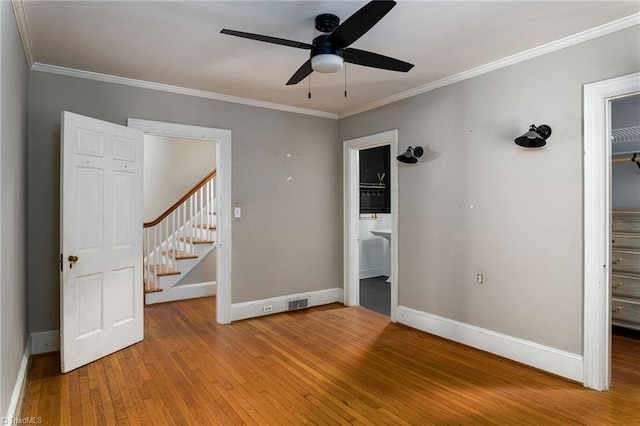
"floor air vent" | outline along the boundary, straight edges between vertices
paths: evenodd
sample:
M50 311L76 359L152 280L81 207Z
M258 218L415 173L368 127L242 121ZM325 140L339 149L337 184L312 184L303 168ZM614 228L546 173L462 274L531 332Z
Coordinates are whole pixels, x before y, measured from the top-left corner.
M288 302L287 311L291 311L301 309L307 308L309 299L308 298L304 298L304 299L293 300Z

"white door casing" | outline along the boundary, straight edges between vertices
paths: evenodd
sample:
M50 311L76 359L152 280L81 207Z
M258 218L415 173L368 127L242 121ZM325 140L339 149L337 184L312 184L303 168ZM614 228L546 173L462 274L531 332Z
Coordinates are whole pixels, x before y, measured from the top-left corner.
M640 72L591 84L584 85L584 159L583 174L584 196L583 201L584 223L584 286L583 383L587 387L599 390L609 390L611 378L611 353L610 270L611 163L611 125L610 102L614 99L640 93Z
M142 218L143 135L141 131L68 112L62 112L61 165L61 366L63 374L142 340L144 335L143 313Z
M216 185L217 231L216 302L216 319L219 324L227 324L231 322L231 285L232 241L231 235L232 225L231 190L231 130L161 122L129 118L128 126L142 131L148 134L171 137L216 141L217 145Z
M398 130L393 130L350 140L344 141L343 164L343 173L344 197L343 201L344 213L344 240L343 244L344 250L343 278L344 286L344 305L349 306L359 306L359 249L360 245L359 226L359 207L360 203L359 192L359 150L381 146L390 145L391 235L390 241L391 261L391 274L389 278L391 282L391 301L390 320L395 323L398 302L398 164L395 160L398 153Z

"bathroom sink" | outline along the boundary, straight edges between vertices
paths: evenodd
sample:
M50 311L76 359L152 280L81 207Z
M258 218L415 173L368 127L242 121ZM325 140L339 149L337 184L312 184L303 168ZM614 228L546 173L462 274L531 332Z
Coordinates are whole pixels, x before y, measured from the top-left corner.
M373 235L383 237L390 241L391 234L391 230L389 229L373 229L369 231L373 234Z

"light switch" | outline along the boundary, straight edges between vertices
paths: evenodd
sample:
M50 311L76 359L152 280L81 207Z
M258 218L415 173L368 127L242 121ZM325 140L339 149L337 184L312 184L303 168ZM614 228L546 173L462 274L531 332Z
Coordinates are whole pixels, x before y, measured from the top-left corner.
M234 217L237 218L241 218L241 208L239 207L235 207L234 210Z

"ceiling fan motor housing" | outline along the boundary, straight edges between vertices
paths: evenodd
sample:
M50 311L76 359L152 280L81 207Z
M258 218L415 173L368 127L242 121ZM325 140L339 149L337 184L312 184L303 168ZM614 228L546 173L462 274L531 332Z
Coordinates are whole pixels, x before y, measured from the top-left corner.
M329 35L320 35L312 41L313 46L310 57L322 54L331 54L339 56L344 58L343 49L328 41Z

